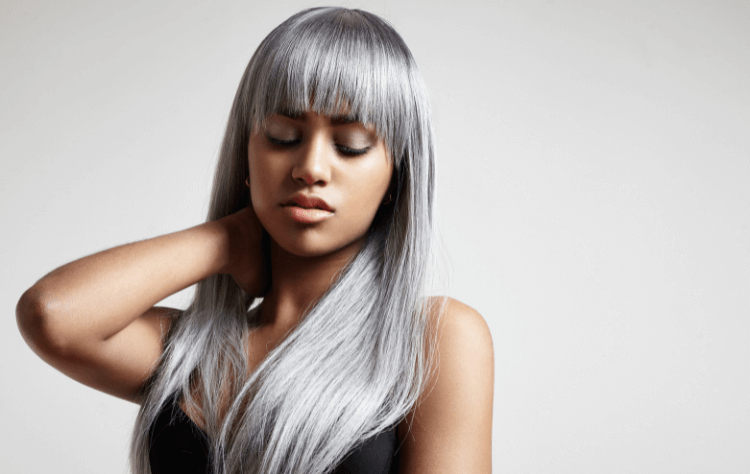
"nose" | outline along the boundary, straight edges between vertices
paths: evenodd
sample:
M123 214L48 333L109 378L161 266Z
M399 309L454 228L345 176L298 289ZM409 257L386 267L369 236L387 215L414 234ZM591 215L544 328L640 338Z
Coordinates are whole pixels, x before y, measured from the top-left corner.
M299 156L293 168L292 173L293 179L308 186L316 184L321 185L326 185L330 180L330 150L328 149L326 137L321 134L315 134L307 141L306 146L301 147Z

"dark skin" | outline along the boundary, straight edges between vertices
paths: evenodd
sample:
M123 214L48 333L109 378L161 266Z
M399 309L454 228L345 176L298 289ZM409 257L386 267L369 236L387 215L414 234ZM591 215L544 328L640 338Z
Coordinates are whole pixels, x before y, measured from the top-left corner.
M22 295L17 308L18 325L27 343L40 357L72 378L101 391L140 404L138 393L158 360L173 309L153 306L159 301L215 273L230 274L241 287L255 294L261 285L260 240L264 227L271 237L271 290L262 303L262 326L249 335L248 366L251 372L299 321L306 308L326 291L334 277L360 248L377 210L387 204L393 167L382 139L369 127L337 118L311 113L293 117L274 115L268 121L266 129L253 133L247 146L252 206L224 218L175 233L110 249L64 265L44 277ZM494 360L491 337L484 319L473 309L449 297L443 319L431 318L440 335L438 342L439 366L419 404L399 427L399 436L404 442L401 458L403 473L491 473L491 445ZM294 211L283 204L297 194L321 197L332 211ZM203 422L196 407L181 406L200 427ZM312 224L298 219L320 219Z
M327 290L333 278L360 249L376 212L386 197L393 170L385 145L372 128L357 122L348 123L311 112L297 117L273 115L268 119L265 129L253 132L248 145L248 158L252 206L258 218L271 237L272 247L272 289L263 302L264 323L287 328L296 324L306 308ZM289 207L281 204L299 194L318 197L324 200L333 211L327 215L322 211L324 219L315 223L300 223L289 216Z

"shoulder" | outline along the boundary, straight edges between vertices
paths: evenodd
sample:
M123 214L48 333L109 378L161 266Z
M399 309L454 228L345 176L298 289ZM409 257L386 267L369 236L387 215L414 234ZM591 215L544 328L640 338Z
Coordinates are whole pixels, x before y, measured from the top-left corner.
M427 390L439 390L441 394L459 397L468 396L467 390L491 392L494 380L494 349L490 329L484 317L475 309L455 299L448 297L435 298L431 317L436 339L435 350L435 371ZM425 394L426 399L430 394Z
M435 340L436 371L443 372L443 377L467 377L469 374L455 373L450 369L467 369L474 366L472 373L486 378L494 369L494 351L492 337L489 327L484 317L475 309L455 299L448 297L432 297L429 301L431 308L429 315L429 321Z
M432 308L430 312L430 322L438 333L438 348L442 353L443 349L464 351L468 349L474 354L478 352L483 353L485 356L492 353L492 339L489 327L483 316L475 309L451 297L431 297L430 301Z
M470 306L452 298L442 297L431 299L430 320L435 330L435 367L417 405L399 430L404 442L404 457L402 461L404 472L416 473L429 472L491 472L491 460L492 409L494 392L494 355L492 339L489 327L482 315Z

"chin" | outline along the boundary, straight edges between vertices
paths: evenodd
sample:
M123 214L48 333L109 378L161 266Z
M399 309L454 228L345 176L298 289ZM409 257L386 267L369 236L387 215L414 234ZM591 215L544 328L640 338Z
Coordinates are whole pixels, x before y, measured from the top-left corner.
M332 239L328 234L316 233L311 229L306 232L297 233L294 237L287 235L278 238L269 232L272 242L282 250L292 255L303 258L314 258L328 256L333 256L333 254L339 254L343 256L350 253L356 253L364 241L364 237L340 240L341 239Z
M351 228L348 229L353 235L343 235L339 226L324 222L317 225L308 226L287 222L270 213L266 214L262 210L256 213L261 223L270 237L272 244L287 253L302 258L314 258L339 253L356 252L364 241L367 231L358 232Z
M331 249L322 246L305 243L296 243L280 242L274 240L278 246L286 252L297 257L308 258L321 257L331 253Z
M323 256L336 250L331 244L330 239L312 229L291 232L287 229L280 230L264 226L270 237L272 245L277 247L287 253L300 257L310 258Z

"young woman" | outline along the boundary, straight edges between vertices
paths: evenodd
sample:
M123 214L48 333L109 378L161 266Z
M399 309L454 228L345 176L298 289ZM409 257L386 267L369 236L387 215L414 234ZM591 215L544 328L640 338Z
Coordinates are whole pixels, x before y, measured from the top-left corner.
M269 34L251 59L236 94L219 159L207 223L183 231L118 247L72 262L46 275L22 296L17 307L18 326L29 345L47 362L84 384L141 405L133 435L131 461L134 472L269 473L490 473L493 385L493 351L488 326L477 312L454 299L425 296L435 249L433 134L426 92L410 52L398 34L378 16L357 10L318 8L297 13ZM153 306L165 297L197 283L193 304L183 311Z

